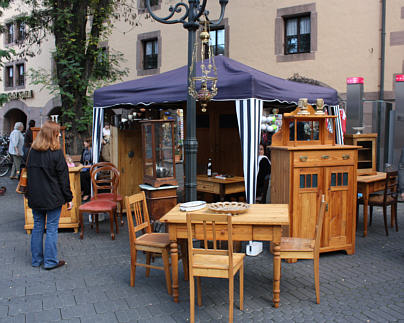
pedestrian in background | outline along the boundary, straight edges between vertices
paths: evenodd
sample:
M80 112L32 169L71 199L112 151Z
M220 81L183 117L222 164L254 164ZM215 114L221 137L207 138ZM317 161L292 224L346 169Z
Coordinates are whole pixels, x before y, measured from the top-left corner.
M24 127L22 122L16 122L13 130L10 135L9 152L12 157L13 162L10 177L12 179L17 179L20 174L20 170L23 159L23 153L24 137L22 131Z
M34 226L31 237L32 267L38 267L43 263L45 269L49 270L63 266L66 262L63 260L58 260L57 250L58 228L61 211L63 205L68 203L68 209L71 209L73 205L71 201L73 197L70 187L68 167L62 150L60 146L60 126L56 123L48 120L42 127L33 143L27 162L27 193L28 205L32 210L34 221ZM45 248L43 248L43 238L45 227L45 219L46 221L46 231Z
M30 120L28 126L28 127L25 133L24 140L23 152L24 160L26 160L29 150L31 147L33 140L33 134L31 128L31 127L35 127L35 122L34 120Z
M269 159L265 154L265 148L267 148L262 144L259 145L258 168L257 182L256 191L256 199L258 203L265 204L266 200L269 183L271 171L271 163Z
M86 138L83 142L84 147L81 155L80 164L85 167L83 167L80 172L80 178L81 188L83 192L83 201L85 202L89 200L90 199L91 191L91 178L89 170L92 164L92 139L90 138Z

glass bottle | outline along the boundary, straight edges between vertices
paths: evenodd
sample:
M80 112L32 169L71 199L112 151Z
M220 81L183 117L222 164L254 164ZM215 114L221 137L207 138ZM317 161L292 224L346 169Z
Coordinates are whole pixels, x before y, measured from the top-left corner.
M207 170L207 176L210 177L212 176L212 159L210 158L208 159Z

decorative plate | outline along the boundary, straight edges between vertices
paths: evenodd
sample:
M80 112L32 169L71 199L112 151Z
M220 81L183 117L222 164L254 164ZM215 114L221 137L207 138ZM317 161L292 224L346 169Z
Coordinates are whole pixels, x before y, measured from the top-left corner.
M180 204L180 211L184 211L187 212L199 210L205 207L207 203L204 201L190 201L192 202L188 202Z
M208 209L215 212L222 213L229 213L233 215L240 214L246 212L250 206L246 203L240 202L216 202L218 203L213 203L209 204Z

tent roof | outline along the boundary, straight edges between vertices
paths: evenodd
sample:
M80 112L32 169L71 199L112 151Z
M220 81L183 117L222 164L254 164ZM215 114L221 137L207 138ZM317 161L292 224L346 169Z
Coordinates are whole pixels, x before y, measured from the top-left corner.
M287 80L270 75L224 56L215 56L215 61L218 77L218 93L213 100L230 100L254 98L270 101L276 101L296 104L299 98L308 98L309 103L315 103L317 98L323 98L326 105L338 105L337 90L329 88L302 83ZM186 101L187 93L187 65L161 74L107 86L96 90L94 94L94 107L108 107L125 104L137 105L142 104L165 103Z

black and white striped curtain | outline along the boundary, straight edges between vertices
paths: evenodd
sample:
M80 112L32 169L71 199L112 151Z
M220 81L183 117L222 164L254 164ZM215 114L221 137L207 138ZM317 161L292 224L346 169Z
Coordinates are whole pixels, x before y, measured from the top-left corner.
M255 203L256 193L256 185L258 169L258 158L260 139L260 132L261 118L263 110L263 101L258 99L248 99L244 100L235 100L239 130L242 152L245 187L246 201L251 204Z
M102 131L104 124L104 112L103 108L95 107L93 109L93 127L92 138L93 158L93 162L94 164L98 162L101 150L102 136Z
M341 118L340 113L340 109L339 105L335 105L337 106L330 106L328 109L328 111L329 115L333 115L337 116L335 123L335 128L336 126L335 132L336 144L344 145L344 137L342 129Z

